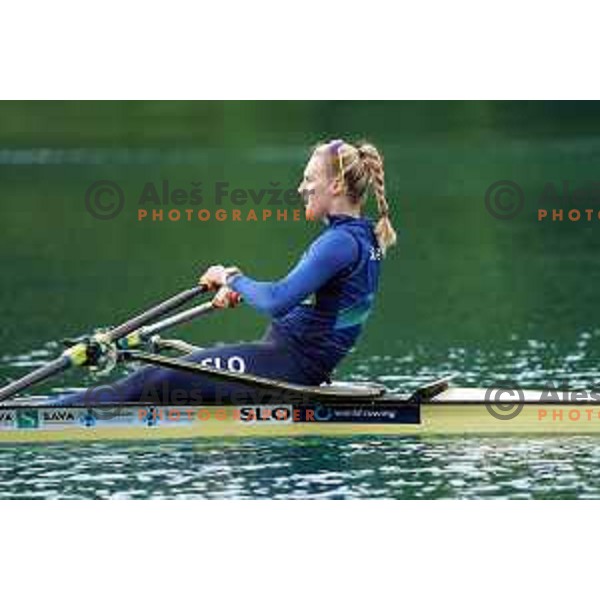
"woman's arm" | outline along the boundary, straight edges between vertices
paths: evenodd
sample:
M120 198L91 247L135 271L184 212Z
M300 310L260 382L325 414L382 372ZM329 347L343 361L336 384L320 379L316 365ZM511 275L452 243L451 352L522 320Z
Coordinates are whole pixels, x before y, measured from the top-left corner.
M281 316L322 287L325 283L342 270L354 264L358 258L358 244L350 233L334 229L326 232L316 240L289 274L284 278L275 282L260 282L241 274L230 276L227 282L229 287L243 296L245 302L262 312L274 317Z

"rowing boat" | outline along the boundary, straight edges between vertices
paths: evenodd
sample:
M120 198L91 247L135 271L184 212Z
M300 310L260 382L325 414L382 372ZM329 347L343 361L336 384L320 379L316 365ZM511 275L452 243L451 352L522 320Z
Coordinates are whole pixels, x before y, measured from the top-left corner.
M545 390L518 390L518 398L499 403L489 400L504 390L491 388L458 388L436 383L432 393L423 393L424 387L412 394L381 394L375 397L360 397L360 392L349 396L346 386L340 395L335 395L335 385L328 393L309 399L288 399L264 404L252 403L237 406L218 404L171 406L139 403L112 407L106 405L69 407L45 406L34 400L0 407L0 443L20 443L117 440L165 440L216 437L265 437L391 435L439 435L600 434L600 406L593 394L578 393L575 401L565 400L565 393Z
M0 443L117 440L139 440L242 436L286 436L483 434L600 434L600 393L549 390L522 390L517 387L461 388L450 386L450 376L422 386L411 394L394 394L375 384L331 384L313 387L274 380L247 373L237 373L191 362L182 358L157 354L161 347L186 352L180 341L159 340L158 332L239 303L239 299L229 295L230 303L211 301L164 318L166 314L208 291L202 285L181 292L116 327L71 341L68 347L60 356L0 389ZM241 383L252 391L243 401L216 402L207 400L200 404L179 405L139 402L132 404L89 403L76 406L54 405L46 399L12 398L17 394L71 367L89 367L109 371L119 360L132 360L223 381ZM152 352L140 350L151 347ZM151 324L159 316L161 321Z

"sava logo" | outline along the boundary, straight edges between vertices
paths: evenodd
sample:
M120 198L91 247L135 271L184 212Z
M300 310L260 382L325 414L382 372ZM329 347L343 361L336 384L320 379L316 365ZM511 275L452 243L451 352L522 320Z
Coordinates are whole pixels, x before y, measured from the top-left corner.
M240 407L239 411L240 421L243 423L288 423L292 421L293 413L293 407L287 406L254 406Z
M52 410L46 410L42 412L44 422L70 422L76 420L76 416L74 412L69 410L59 409Z
M6 412L2 411L1 413L0 411L0 426L3 425L12 425L14 422L14 418L15 420L14 414L11 412Z

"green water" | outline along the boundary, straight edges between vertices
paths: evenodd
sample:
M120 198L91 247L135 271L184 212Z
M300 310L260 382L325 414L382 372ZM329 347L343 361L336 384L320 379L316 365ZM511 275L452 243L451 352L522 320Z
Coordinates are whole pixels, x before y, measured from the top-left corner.
M466 498L560 499L599 498L600 449L595 439L582 437L570 439L444 439L424 441L412 438L345 439L239 440L134 445L104 444L18 448L0 448L0 499L23 498L79 499L84 498L112 499L175 498L241 499L290 498L330 499L395 498L399 499Z
M288 222L164 222L137 221L138 200L146 182L188 190L201 180L205 209L215 211L215 182L226 181L233 187L253 190L296 187L310 146L320 139L368 137L385 153L387 189L401 243L387 258L377 308L359 345L340 368L337 377L377 379L394 389L407 389L447 371L459 372L457 383L483 386L506 377L532 387L564 381L571 387L590 387L600 380L598 366L600 330L596 316L600 290L596 277L600 241L598 221L538 221L537 208L600 209L597 198L539 200L546 185L588 187L596 181L600 159L600 103L582 103L363 103L341 102L283 103L4 103L0 105L0 250L2 277L0 292L0 380L6 381L57 352L56 340L120 321L135 311L194 283L196 275L209 263L233 263L257 278L275 278L285 273L318 231L319 225ZM247 462L233 460L226 465L237 484L215 492L208 484L166 485L143 475L152 446L133 456L128 478L89 490L91 495L187 496L206 495L293 497L305 495L418 497L515 496L514 482L525 481L523 495L561 495L531 463L531 453L561 470L563 441L502 440L513 461L506 471L495 442L484 440L446 440L448 459L429 469L424 458L444 447L415 441L315 441L316 446L295 442L253 441ZM262 333L266 320L246 307L180 328L175 334L201 345L254 338ZM68 483L80 468L95 481L129 450L109 445L60 450L74 470L55 477L47 495L85 495L84 488ZM17 484L10 469L19 469L20 455L5 449L0 456L5 495L45 495L36 486L57 449L32 449L40 469ZM114 180L125 192L125 207L116 219L100 221L86 212L85 190L97 180ZM524 209L512 220L493 219L483 202L487 188L498 180L513 180L524 190ZM172 450L196 469L216 469L238 451L217 443L213 446L185 444ZM596 456L594 439L568 440L570 469L594 472ZM565 488L570 498L599 494L594 477L581 476ZM267 455L279 465L272 473L281 486L253 479L253 468ZM70 374L36 390L49 391L90 383L88 376ZM483 479L468 478L457 488L447 482L462 460ZM366 474L364 480L353 475L356 447ZM406 467L415 486L399 487L391 472L404 479ZM327 462L314 448L325 448L340 460ZM250 205L235 207L226 200L221 208L249 213ZM301 474L306 463L310 464L308 484ZM330 483L312 486L312 478Z

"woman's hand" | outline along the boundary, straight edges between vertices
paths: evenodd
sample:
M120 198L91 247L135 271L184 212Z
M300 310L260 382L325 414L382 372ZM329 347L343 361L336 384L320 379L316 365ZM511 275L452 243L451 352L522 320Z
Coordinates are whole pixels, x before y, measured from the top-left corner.
M213 265L206 270L199 280L199 284L206 286L210 291L218 290L225 282L225 267L222 265Z
M241 296L226 286L222 286L212 299L212 303L215 308L223 309L224 308L234 308L239 305L242 300Z
M227 284L227 279L229 276L240 272L237 267L225 267L222 265L213 265L205 271L205 273L199 278L199 284L207 286L209 290L215 291Z

